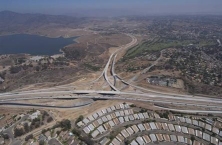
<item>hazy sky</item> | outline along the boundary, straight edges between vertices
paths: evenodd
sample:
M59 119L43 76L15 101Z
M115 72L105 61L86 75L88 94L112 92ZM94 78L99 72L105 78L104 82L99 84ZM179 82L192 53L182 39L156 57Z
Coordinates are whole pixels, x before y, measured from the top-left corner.
M0 0L0 11L7 10L18 12L29 13L36 13L59 14L64 14L95 15L137 15L141 14L145 15L154 14L198 14L203 13L218 14L222 14L222 0Z

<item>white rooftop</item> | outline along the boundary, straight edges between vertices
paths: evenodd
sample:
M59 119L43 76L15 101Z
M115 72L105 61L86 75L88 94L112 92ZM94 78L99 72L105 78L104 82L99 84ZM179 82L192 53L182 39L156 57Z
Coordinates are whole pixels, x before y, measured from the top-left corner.
M206 123L205 129L206 129L210 131L212 130L212 129L211 125L207 124Z
M174 135L170 135L171 142L172 141L177 142L177 137Z
M33 113L30 115L29 116L30 119L32 120L36 118L39 118L37 117L41 114L39 110L37 110L37 111Z
M181 132L181 128L180 125L175 125L175 128L177 132Z
M125 139L126 138L130 136L129 135L125 129L121 131L121 133Z
M138 143L134 140L133 140L130 145L138 145Z
M149 134L150 138L152 141L153 142L157 141L156 135L154 134L150 134L150 136Z
M126 130L130 136L131 135L134 133L134 132L132 128L130 127L129 126Z
M178 142L184 143L185 141L184 137L182 136L178 136Z
M96 128L91 124L89 124L88 127L90 130L91 131L92 131Z
M99 132L100 131L96 130L90 135L94 138L97 137L99 134Z
M151 129L157 129L156 125L154 124L156 123L151 122L150 124L149 122Z
M91 121L95 120L94 119L92 115L90 115L89 117L88 115L88 120Z
M111 127L113 127L115 125L113 121L112 120L108 122Z
M90 132L90 129L87 127L86 127L82 130L87 134L91 133Z
M104 131L105 133L105 130L103 126L99 126L98 129L98 131L102 134Z
M145 143L142 137L137 137L136 140L140 145L144 145Z
M84 120L83 118L83 122L86 124L90 122L89 121L86 117Z
M204 132L203 135L203 139L209 141L210 143L210 135Z
M187 127L182 126L181 129L182 127L182 132L184 133L188 133L188 131Z
M198 121L197 120L193 120L193 125L199 126Z
M137 125L140 130L140 131L144 131L145 129L143 125L144 124L139 124Z

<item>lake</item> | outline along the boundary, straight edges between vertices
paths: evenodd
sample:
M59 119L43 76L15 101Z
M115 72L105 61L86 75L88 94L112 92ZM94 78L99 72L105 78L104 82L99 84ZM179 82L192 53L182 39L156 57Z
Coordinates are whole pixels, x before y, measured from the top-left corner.
M34 35L24 34L16 34L14 35L10 35L0 36L0 54L8 54L27 53L33 55L52 55L60 53L59 50L64 47L70 44L75 43L74 39L78 37L66 38L61 37L57 38L51 38L43 36Z

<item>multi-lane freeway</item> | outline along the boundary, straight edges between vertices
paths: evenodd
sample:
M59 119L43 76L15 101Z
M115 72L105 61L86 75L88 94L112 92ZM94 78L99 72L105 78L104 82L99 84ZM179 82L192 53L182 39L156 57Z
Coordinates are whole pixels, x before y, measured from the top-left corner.
M137 39L133 35L126 34L132 38L132 41L128 44L121 46L114 51L110 56L100 76L96 80L92 81L93 83L98 81L99 79L104 78L104 81L107 83L111 90L110 91L98 90L73 90L73 86L69 85L57 86L57 87L41 89L36 90L24 91L16 91L5 93L0 94L0 103L2 104L11 102L15 101L19 101L29 99L41 99L72 98L85 98L102 99L100 98L107 99L117 99L134 101L134 100L138 101L142 101L154 103L171 104L181 106L179 105L188 106L192 106L201 107L203 110L207 109L206 113L212 112L222 113L222 101L221 99L201 97L201 96L184 95L178 94L166 93L155 91L137 86L132 81L128 82L123 79L115 73L115 64L117 55L122 51L127 49L137 44ZM119 88L115 85L116 79L119 79L122 84L129 86L136 89L140 90L140 92L124 92ZM151 65L152 66L157 65L158 60ZM110 77L114 77L114 81L110 81ZM150 67L149 68L143 71L147 71Z

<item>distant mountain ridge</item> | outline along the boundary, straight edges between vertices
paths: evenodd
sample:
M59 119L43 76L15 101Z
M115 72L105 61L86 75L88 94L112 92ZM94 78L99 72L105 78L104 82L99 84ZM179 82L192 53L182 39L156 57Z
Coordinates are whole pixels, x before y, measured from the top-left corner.
M38 28L38 27L54 25L58 26L75 27L79 26L83 22L87 19L85 18L78 18L70 16L55 15L37 14L26 14L18 13L10 11L3 11L1 12L0 13L0 34L3 33L9 32L16 33L23 32L27 30L34 29Z

